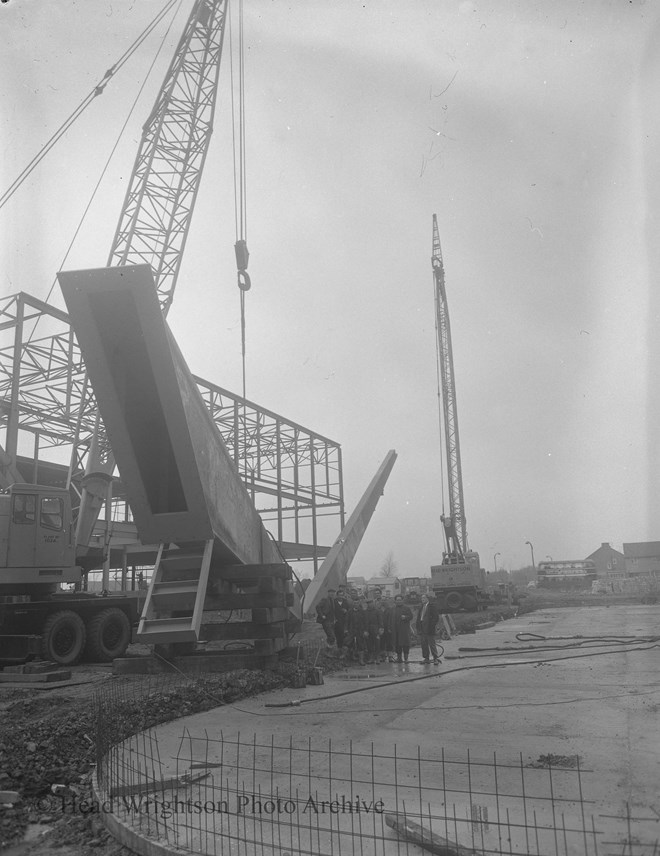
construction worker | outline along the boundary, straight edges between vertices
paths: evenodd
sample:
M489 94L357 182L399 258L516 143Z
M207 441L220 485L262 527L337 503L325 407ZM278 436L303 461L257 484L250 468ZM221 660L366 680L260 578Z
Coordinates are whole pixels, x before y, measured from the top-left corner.
M346 642L352 659L357 660L362 664L364 663L364 655L365 645L364 632L366 628L365 613L362 605L363 601L358 600L354 600L348 615Z
M439 616L439 607L435 598L430 598L425 594L421 596L421 605L418 612L416 622L416 627L420 640L423 658L421 662L424 664L430 664L429 654L433 656L433 664L437 666L440 662L435 638L436 628Z
M367 597L364 609L365 628L363 632L363 636L365 640L367 663L375 663L379 652L380 640L383 631L382 620L382 615L372 598Z
M399 594L395 596L395 603L392 613L391 621L392 633L392 643L397 655L397 662L408 662L411 636L410 633L410 623L413 617L412 612L408 606L404 604L403 596Z
M328 646L333 646L336 642L334 632L335 617L334 606L335 589L328 589L328 593L319 603L316 608L317 612L317 617L316 621L321 625L325 633Z
M337 594L334 600L334 632L338 648L341 649L344 647L347 628L348 615L353 603L347 596L345 586L341 585L337 589Z
M381 662L394 662L395 657L392 639L392 617L394 606L394 602L390 594L386 592L381 601L383 632L380 641Z

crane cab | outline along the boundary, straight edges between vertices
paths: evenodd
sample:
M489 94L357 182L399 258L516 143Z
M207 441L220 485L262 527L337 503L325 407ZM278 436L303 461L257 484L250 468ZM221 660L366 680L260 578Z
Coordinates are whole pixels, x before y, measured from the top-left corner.
M79 582L81 570L75 566L70 497L68 491L59 488L30 484L15 483L0 494L0 594L24 594L34 586L41 591L54 590L59 583Z

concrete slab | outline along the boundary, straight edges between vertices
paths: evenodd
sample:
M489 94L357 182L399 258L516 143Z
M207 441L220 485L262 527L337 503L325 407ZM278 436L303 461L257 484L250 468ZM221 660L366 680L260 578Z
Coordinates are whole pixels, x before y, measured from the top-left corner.
M167 832L174 844L191 844L201 852L221 851L243 853L289 852L399 853L396 836L374 807L381 802L385 812L405 812L452 842L482 852L573 854L651 854L660 836L660 743L656 721L660 705L660 646L638 642L633 645L534 651L443 661L442 666L383 664L365 668L349 678L326 676L325 686L281 690L161 726L140 745L157 747L159 779L205 764L208 778L187 790L185 799L206 799L223 808L199 819L184 811L169 813ZM444 643L447 654L457 655L460 646L515 646L516 632L542 632L544 636L635 635L657 635L660 606L620 606L616 608L580 608L542 612ZM305 813L308 798L337 802L338 813ZM357 796L371 806L371 813L348 809ZM181 790L160 795L174 804L185 797ZM284 824L284 840L275 837L274 824ZM269 814L262 807L272 796L273 811ZM239 849L244 839L253 849Z

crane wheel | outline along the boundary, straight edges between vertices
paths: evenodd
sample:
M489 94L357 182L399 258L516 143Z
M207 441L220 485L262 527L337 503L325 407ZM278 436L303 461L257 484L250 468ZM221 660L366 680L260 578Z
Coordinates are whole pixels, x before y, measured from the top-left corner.
M72 666L79 662L82 657L86 640L86 632L84 623L81 617L73 611L63 610L50 615L46 621L42 630L41 654L43 658L62 666Z
M85 653L87 661L105 663L123 655L131 640L131 628L129 619L122 609L112 607L105 609L92 617L87 624L87 643Z
M453 611L461 609L463 605L463 597L461 593L456 591L452 591L447 594L445 599L447 607Z

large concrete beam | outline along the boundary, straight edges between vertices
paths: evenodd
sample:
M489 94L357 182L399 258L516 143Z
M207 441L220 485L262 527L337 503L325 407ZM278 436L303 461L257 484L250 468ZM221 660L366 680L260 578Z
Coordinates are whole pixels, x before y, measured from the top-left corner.
M340 584L345 583L348 571L377 504L384 491L385 485L396 460L396 451L390 450L343 529L338 540L333 546L305 592L303 610L306 615L312 615L317 605L329 588L336 588Z
M181 353L163 318L150 266L138 265L59 273L58 277L117 464L118 465L142 543L215 541L214 559L239 564L277 563L282 560L267 533Z

